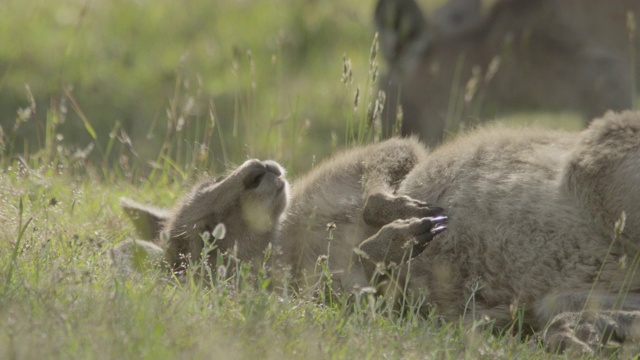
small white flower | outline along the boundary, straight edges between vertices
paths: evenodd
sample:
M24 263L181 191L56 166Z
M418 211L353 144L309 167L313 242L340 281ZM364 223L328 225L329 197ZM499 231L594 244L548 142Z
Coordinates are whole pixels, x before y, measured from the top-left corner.
M222 223L218 223L212 232L213 237L216 239L224 239L224 238L226 234L226 226Z

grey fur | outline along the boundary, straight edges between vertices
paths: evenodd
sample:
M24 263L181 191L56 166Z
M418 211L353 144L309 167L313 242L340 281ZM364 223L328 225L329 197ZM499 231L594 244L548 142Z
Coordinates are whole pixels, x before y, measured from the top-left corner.
M144 249L151 249L151 255L155 257L155 248L161 247L164 252L163 265L175 273L180 273L186 269L190 262L199 262L202 251L205 247L205 241L213 242L212 231L221 223L225 226L227 234L209 245L215 246L215 250L206 255L211 256L218 252L230 254L241 261L259 261L268 244L275 238L281 221L281 217L287 206L289 194L289 187L284 177L285 170L278 164L272 161L249 160L221 179L208 178L198 184L171 210L164 210L138 204L125 198L121 201L126 214L130 217L145 240L151 240L150 244L139 240ZM114 259L118 267L127 267L132 264L127 254L132 245L126 242L114 249ZM149 234L147 229L154 229L155 233Z
M435 150L408 175L397 192L419 200L436 203L444 207L450 217L449 229L431 242L424 252L413 261L409 288L419 293L443 315L453 321L463 315L488 316L501 328L513 321L513 308L524 308L524 323L539 331L551 321L555 326L566 321L565 314L586 309L611 309L640 310L640 281L637 264L640 234L640 112L609 113L579 133L543 130L491 127L463 136ZM631 341L640 341L640 323L635 320L619 323L621 338ZM614 224L625 211L626 225L620 236L614 238ZM572 332L568 338L575 343L589 344ZM570 345L565 341L556 344L555 350ZM556 336L553 331L547 331L546 339ZM638 318L640 313L633 312L632 317Z
M384 225L402 217L416 217L417 227L425 229L421 238L423 246L434 237L428 230L446 222L446 217L432 223L422 218L439 214L442 210L405 197L396 198L393 194L403 179L426 154L424 146L414 139L392 139L382 143L350 150L319 165L308 174L295 182L287 211L288 187L283 177L285 171L273 161L249 160L220 181L206 180L194 187L164 219L160 210L126 200L122 203L126 214L132 217L138 231L142 229L144 238L150 237L143 231L149 228L157 229L158 233L151 237L165 249L165 262L173 272L180 272L188 266L189 261L198 261L204 245L202 233L211 232L218 223L226 224L227 236L216 240L217 251L228 252L242 261L262 260L269 242L275 247L275 259L278 268L288 268L294 276L293 280L300 288L310 286L318 274L315 268L317 259L328 255L330 269L334 274L335 289L349 291L356 287L367 287L370 281L365 277L359 258L351 252L363 240L373 235ZM326 230L328 223L335 223L332 245L329 246L329 234ZM256 176L265 174L256 187L250 186ZM166 242L160 241L162 232L167 237ZM128 247L115 253L127 254ZM125 266L131 263L126 259L120 262ZM209 258L211 266L215 259ZM397 213L388 209L398 209ZM397 236L387 241L397 240Z
M217 239L215 244L221 252L232 252L235 257L244 261L251 261L261 256L269 243L276 235L282 214L287 207L289 186L283 178L284 170L280 165L272 161L249 160L221 180L206 180L195 187L174 209L164 228L169 239L166 245L166 260L174 271L183 269L188 265L185 256L191 261L198 261L204 245L202 234L206 232L210 234L219 222L226 226L226 236L222 239Z
M370 278L366 275L359 258L353 251L364 239L375 238L380 243L379 247L387 248L394 240L397 231L409 241L414 235L406 232L403 225L392 222L404 218L410 218L415 222L428 218L421 226L427 231L437 225L427 220L441 212L441 208L434 208L407 198L394 195L407 174L428 155L424 146L414 139L403 139L391 139L381 143L355 148L333 157L319 165L307 174L294 182L290 207L282 227L281 235L277 242L283 266L291 268L295 281L302 287L314 285L319 273L314 270L318 258L328 255L329 268L333 275L333 284L336 289L349 291L368 286ZM371 259L375 261L400 261L395 259ZM336 226L330 233L327 229L328 223ZM383 224L387 225L387 231L380 230ZM389 212L389 207L399 210Z
M446 130L452 130L461 122L476 122L480 119L490 119L509 112L528 110L567 110L583 113L585 120L604 114L606 110L623 110L631 107L633 88L631 71L639 72L640 62L636 57L633 65L626 21L628 9L640 17L640 2L636 0L603 1L599 0L499 0L490 2L478 0L450 0L426 21L414 0L379 0L375 15L382 51L389 65L388 73L381 80L380 86L387 94L387 102L383 116L384 133L392 133L399 103L403 111L402 134L417 134L431 146L443 141ZM636 49L640 48L640 31L635 29L633 43Z
M638 274L640 227L640 112L609 113L578 133L527 128L486 127L461 136L429 153L414 139L393 139L373 145L352 149L325 162L294 183L290 205L280 226L267 240L243 235L243 227L235 237L238 249L246 248L245 258L259 257L270 240L276 248L275 269L289 269L298 287L312 286L317 279L314 268L319 257L327 256L336 288L349 291L368 285L384 267L396 264L398 282L407 284L409 302L420 298L425 310L433 309L448 320L490 318L500 330L511 325L520 308L524 325L541 332L550 351L591 351L612 340L627 343L640 341L640 278ZM194 209L191 219L201 219L200 212L210 213L230 198L202 202L202 209L188 206L209 196L198 188L173 213ZM450 217L447 231L435 236L446 222L437 217L441 210L425 205L433 203L443 206ZM614 226L624 210L627 222L619 235L614 234ZM226 220L238 213L238 207L228 206ZM331 242L327 224L331 224Z

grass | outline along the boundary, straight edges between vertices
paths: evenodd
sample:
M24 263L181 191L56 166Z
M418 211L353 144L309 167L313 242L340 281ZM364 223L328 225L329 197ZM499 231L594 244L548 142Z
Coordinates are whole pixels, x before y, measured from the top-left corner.
M0 302L0 358L79 358L223 358L372 358L536 358L549 356L532 340L523 342L517 335L492 336L486 328L443 323L435 316L423 317L410 312L402 318L380 300L366 294L348 307L344 298L328 303L279 291L265 291L265 279L246 270L232 280L205 290L190 283L179 286L158 281L153 274L129 279L118 277L110 266L109 249L134 232L117 205L121 195L162 206L172 205L195 178L223 172L226 167L250 157L276 158L294 174L303 172L341 147L367 142L377 138L369 126L370 112L375 111L377 58L372 56L371 7L334 0L312 1L231 1L109 0L77 1L7 0L0 2L0 33L13 34L0 44ZM576 122L569 117L563 126L574 127Z
M118 138L125 132L136 155L125 151L132 164L146 173L150 171L147 159L154 158L162 148L166 150L166 139L175 135L188 139L171 155L184 164L187 148L196 142L210 148L210 157L215 159L205 168L220 171L226 162L240 163L247 155L278 158L294 171L307 170L313 156L324 157L332 150L324 145L333 142L338 146L347 142L342 135L345 120L353 116L351 104L355 86L336 87L342 75L343 55L354 64L354 84L365 83L369 49L372 37L371 7L331 0L322 2L270 1L193 1L182 3L168 0L152 1L63 0L54 2L38 0L6 0L0 6L0 32L14 35L0 45L0 125L13 141L9 153L27 153L45 146L50 139L67 146L96 145L90 159L95 162L120 158ZM49 108L62 110L54 133L44 126ZM16 109L35 110L21 113L29 116L16 117ZM200 137L214 131L214 139ZM34 101L39 109L30 107ZM110 149L111 139L117 139Z
M171 203L180 192L178 181L159 192L151 193L125 182L105 182L85 177L75 177L67 173L49 174L50 168L44 167L30 170L6 169L0 177L0 214L3 224L0 247L0 357L5 358L225 358L425 358L506 358L541 355L543 351L540 346L532 354L529 345L511 336L495 337L477 330L442 323L435 317L424 318L413 314L401 319L377 299L366 295L354 306L342 306L343 299L331 304L264 290L263 281L244 269L229 283L219 282L212 289L203 289L190 283L180 286L156 281L153 274L133 279L124 279L117 276L109 265L109 249L133 230L118 209L117 200L120 195L147 198L158 203Z

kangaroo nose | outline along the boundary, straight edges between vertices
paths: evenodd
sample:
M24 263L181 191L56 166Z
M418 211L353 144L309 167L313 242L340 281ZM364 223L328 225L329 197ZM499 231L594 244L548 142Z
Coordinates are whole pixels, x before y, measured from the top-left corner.
M261 162L257 160L250 160L246 168L245 167L246 174L244 175L243 182L246 188L254 188L258 186L263 175L267 173L267 169L265 165Z
M277 163L273 161L269 160L265 161L264 162L264 163L268 171L274 174L279 177L282 175L282 171L280 165Z

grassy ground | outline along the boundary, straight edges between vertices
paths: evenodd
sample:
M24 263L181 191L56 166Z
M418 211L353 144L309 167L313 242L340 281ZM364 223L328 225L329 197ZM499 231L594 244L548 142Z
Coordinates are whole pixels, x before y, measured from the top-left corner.
M359 131L375 92L372 76L380 59L370 59L372 36L371 15L373 2L266 0L223 1L119 0L5 0L0 2L0 33L6 35L0 46L0 359L23 358L323 358L534 358L547 356L539 346L513 335L491 336L484 330L442 323L435 317L425 318L410 314L401 319L377 299L366 296L351 307L291 296L280 291L263 291L264 279L247 273L207 290L191 284L180 286L155 281L153 274L135 279L118 278L109 265L109 250L133 231L117 206L121 195L160 205L171 205L195 177L223 171L228 164L242 162L246 157L276 158L294 174L302 172L340 147L371 140L371 132ZM574 127L577 120L569 116L565 123L546 116L554 126ZM360 104L354 108L354 94L360 89ZM532 118L520 117L515 122L530 122Z
M0 176L0 218L3 224L0 236L0 358L189 358L395 358L525 358L544 355L542 347L532 347L511 336L494 337L478 330L440 323L435 317L425 319L416 315L401 318L376 299L366 296L354 306L349 307L303 298L292 297L280 291L272 292L263 289L263 279L245 272L208 290L189 284L178 286L155 281L154 273L135 279L118 278L109 266L109 249L133 230L116 206L118 197L125 194L162 203L171 203L180 192L177 182L161 184L163 192L153 192L121 182L100 182L88 175L77 177L64 170L44 166L36 169L8 168Z

